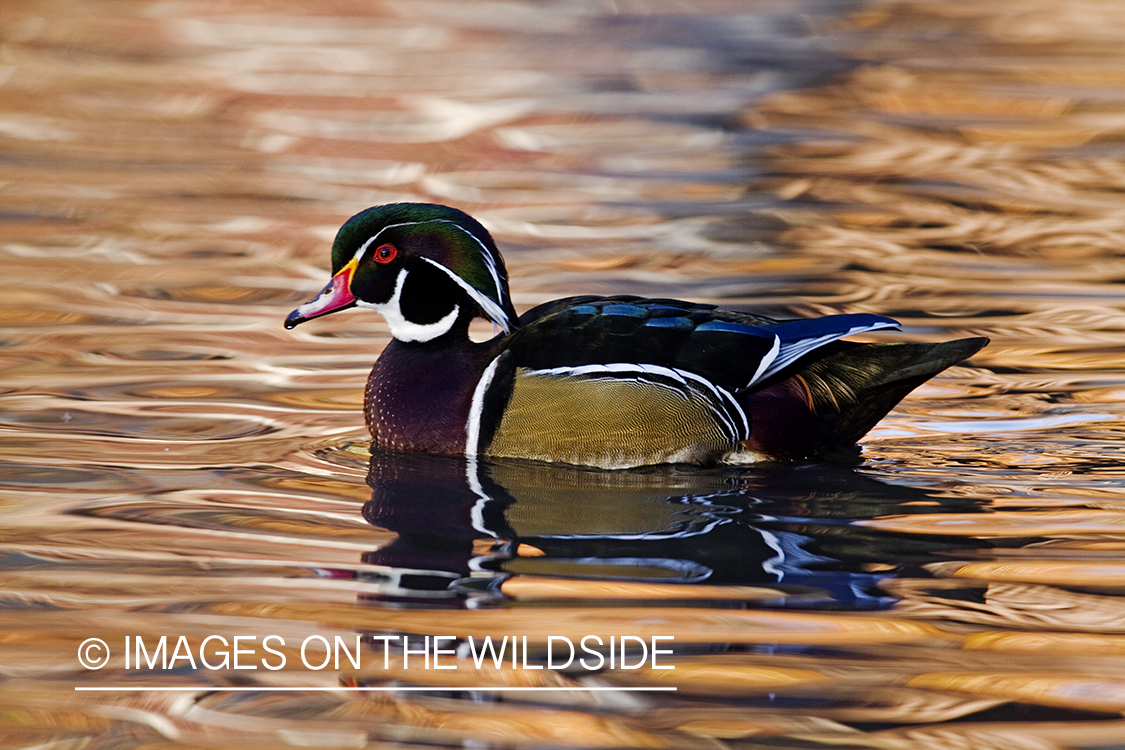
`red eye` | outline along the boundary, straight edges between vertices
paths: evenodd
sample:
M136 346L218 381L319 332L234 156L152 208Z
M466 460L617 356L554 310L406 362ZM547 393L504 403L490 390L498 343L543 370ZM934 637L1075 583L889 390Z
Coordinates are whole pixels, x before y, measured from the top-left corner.
M391 245L381 245L376 249L374 257L375 261L381 263L388 263L396 257L397 253L397 249Z

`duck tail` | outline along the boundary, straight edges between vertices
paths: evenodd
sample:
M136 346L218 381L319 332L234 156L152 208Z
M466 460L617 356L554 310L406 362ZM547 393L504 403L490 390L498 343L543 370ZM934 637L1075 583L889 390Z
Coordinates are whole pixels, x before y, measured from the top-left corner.
M858 455L856 443L908 393L946 368L973 355L988 343L988 338L979 337L932 344L838 342L818 350L812 359L803 359L764 388L738 396L751 422L750 438L743 443L748 449L783 459L855 459Z

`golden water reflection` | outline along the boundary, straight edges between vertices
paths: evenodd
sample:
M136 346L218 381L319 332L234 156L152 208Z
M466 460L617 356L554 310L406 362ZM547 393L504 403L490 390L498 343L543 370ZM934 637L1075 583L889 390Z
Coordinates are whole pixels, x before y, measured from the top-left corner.
M5 746L58 748L427 746L1021 748L1116 747L1125 735L1125 523L1122 205L1122 18L1114 3L912 0L830 3L456 3L133 0L59 4L11 0L0 6L0 518L0 726ZM324 285L329 243L340 221L367 205L397 200L453 202L483 219L504 248L519 309L566 294L627 292L713 301L781 317L845 311L894 315L910 341L990 335L991 346L917 391L870 434L861 465L708 470L668 467L619 473L369 453L360 412L364 377L389 334L378 316L350 313L287 333L284 314ZM674 653L632 668L551 667L550 637L672 637ZM258 668L138 668L124 638L155 642L218 661L240 636ZM475 661L468 639L527 637L521 660ZM452 633L446 670L426 669L401 644ZM360 647L361 663L311 669L323 651L313 636ZM103 638L112 655L102 669L84 669L75 654L86 638ZM80 693L96 685L140 690Z

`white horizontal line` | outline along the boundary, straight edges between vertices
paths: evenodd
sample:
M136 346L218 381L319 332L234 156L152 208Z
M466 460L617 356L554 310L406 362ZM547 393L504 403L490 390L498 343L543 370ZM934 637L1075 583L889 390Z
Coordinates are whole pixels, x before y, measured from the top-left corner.
M935 421L907 422L876 429L871 434L883 438L892 438L923 432L962 434L977 434L1037 431L1056 428L1081 426L1090 423L1121 420L1119 416L1113 414L1093 413L1076 413L1049 416L1005 419L988 419L942 422Z
M623 692L640 691L676 691L677 687L588 687L522 686L500 687L466 686L386 686L364 687L288 686L90 686L75 686L74 691L132 691L173 692L271 692L335 691L383 691L388 692L411 691L523 691Z

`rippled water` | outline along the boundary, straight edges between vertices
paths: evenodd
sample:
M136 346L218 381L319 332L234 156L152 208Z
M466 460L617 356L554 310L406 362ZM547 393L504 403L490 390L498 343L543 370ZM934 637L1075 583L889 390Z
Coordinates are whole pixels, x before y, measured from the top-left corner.
M1121 284L1125 279L1125 10L1111 2L732 2L339 2L138 0L50 3L9 0L0 9L0 533L1 537L0 720L5 746L47 748L477 746L671 747L1106 748L1125 746L1125 312ZM330 240L342 219L369 205L408 198L454 203L486 221L505 250L518 309L567 294L627 292L711 301L783 317L839 311L880 313L902 320L904 341L990 335L989 348L916 391L866 438L862 465L705 470L665 467L618 472L370 454L360 412L365 373L388 337L379 316L352 311L285 332L283 316L325 284ZM503 660L479 659L484 637L507 638ZM323 643L350 649L322 669Z

